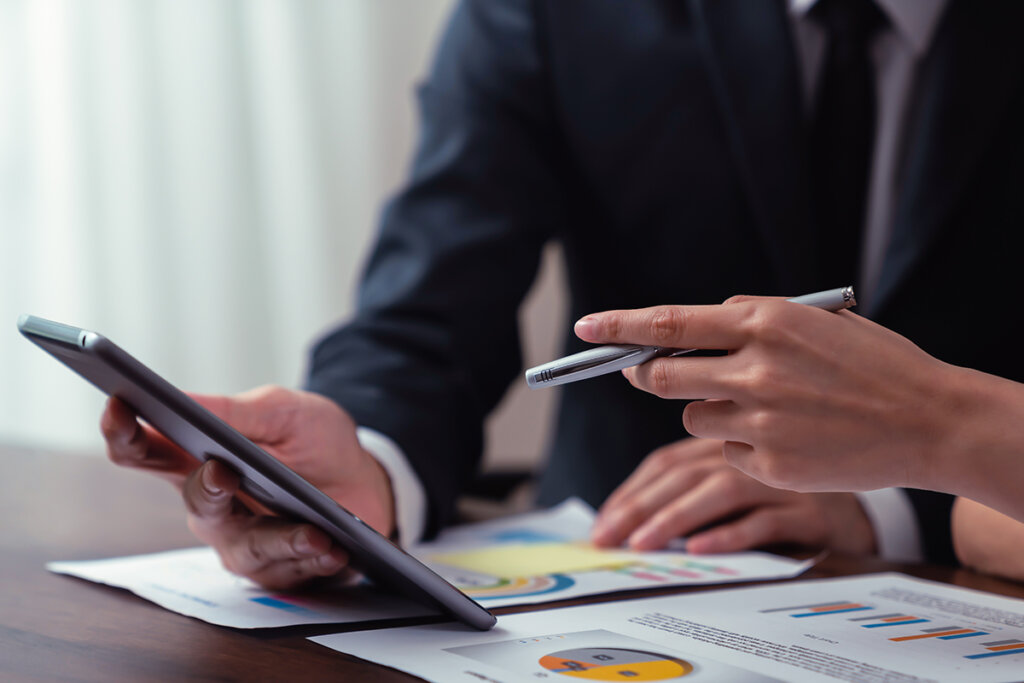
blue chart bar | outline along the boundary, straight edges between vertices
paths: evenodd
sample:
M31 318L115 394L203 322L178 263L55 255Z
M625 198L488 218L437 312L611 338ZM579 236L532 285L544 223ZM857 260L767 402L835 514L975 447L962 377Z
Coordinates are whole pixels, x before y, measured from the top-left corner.
M938 639L943 640L966 638L985 635L991 635L986 632L976 631L978 632L964 634L945 636L940 636Z
M267 596L249 598L251 601L288 612L299 614L312 612L307 608Z
M909 624L924 623L930 621L927 619L913 619L915 620L910 620L894 622L862 625L865 628L875 628L893 626L901 626Z
M1024 654L1024 648L1019 648L1021 649L998 651L978 654L968 655L964 658L971 659L979 659L986 658L1009 655L1019 655Z
M812 612L808 613L796 614L790 616L797 618L817 616L841 613L867 610L874 609L871 607L862 606L860 607L855 607L826 611Z

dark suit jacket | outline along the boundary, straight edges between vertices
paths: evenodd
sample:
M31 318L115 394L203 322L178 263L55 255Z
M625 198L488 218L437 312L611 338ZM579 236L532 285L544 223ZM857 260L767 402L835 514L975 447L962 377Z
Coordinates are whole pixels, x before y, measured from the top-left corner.
M817 246L821 229L810 216L798 72L783 1L465 0L454 12L430 75L420 91L422 137L407 187L387 206L360 292L356 318L321 341L313 353L309 386L347 408L359 423L388 434L404 449L429 492L431 529L447 520L481 453L483 420L521 371L516 313L547 240L563 243L571 292L571 319L593 311L671 303L714 303L736 293L793 295L847 284L829 279L829 256ZM1024 243L1024 126L1021 24L1024 3L953 1L922 69L907 129L894 231L877 297L864 314L907 336L939 359L1024 381L1024 361L1014 329L1021 317L1014 299ZM565 387L540 497L546 503L573 493L598 504L652 449L684 436L680 403L658 400L613 375ZM948 497L915 492L930 559L949 560ZM566 324L566 352L582 348Z

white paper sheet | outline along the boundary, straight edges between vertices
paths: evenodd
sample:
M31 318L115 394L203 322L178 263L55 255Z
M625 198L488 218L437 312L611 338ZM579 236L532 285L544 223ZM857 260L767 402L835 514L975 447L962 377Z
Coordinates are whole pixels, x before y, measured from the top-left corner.
M239 628L266 628L327 623L350 623L428 615L432 613L426 608L407 600L378 593L364 585L314 593L286 593L263 590L254 583L225 571L212 548L204 547L131 557L77 562L53 562L46 564L49 570L128 590L166 609L218 625Z
M455 527L443 533L436 542L417 546L412 552L487 608L544 602L588 595L661 586L718 583L796 576L812 564L760 553L707 556L692 556L679 552L628 554L637 563L615 569L521 577L497 577L432 562L431 556L509 543L535 543L586 539L595 511L578 500L572 499L552 509L483 523ZM76 562L51 562L46 566L52 571L126 589L165 608L219 625L241 628L263 628L328 623L351 623L429 614L426 609L396 597L389 597L361 588L298 594L266 591L224 570L212 548L196 548L140 556Z
M546 680L654 681L658 680L759 681L775 679L794 682L853 681L860 683L990 683L1024 680L1024 602L889 573L858 577L790 582L762 587L710 591L679 596L650 598L502 616L494 630L484 633L449 624L321 636L310 639L333 649L437 682L486 681L493 683Z
M487 608L540 603L591 595L658 587L713 584L796 577L814 564L815 560L800 561L760 552L746 552L717 555L692 555L677 550L646 553L617 553L629 558L632 564L615 568L524 577L499 577L445 565L435 560L436 556L509 543L519 544L581 541L587 539L595 517L594 509L577 499L570 499L548 510L453 528L444 532L433 542L414 547L410 552Z

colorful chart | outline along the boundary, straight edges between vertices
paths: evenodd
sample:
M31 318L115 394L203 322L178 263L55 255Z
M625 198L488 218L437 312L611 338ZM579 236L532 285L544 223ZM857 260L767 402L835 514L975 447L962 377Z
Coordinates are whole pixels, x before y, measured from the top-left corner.
M677 582L680 578L693 579L702 579L713 578L721 580L725 577L734 577L740 575L737 571L728 567L690 560L653 564L644 563L632 565L618 569L618 573L630 576L644 581Z
M494 543L549 543L566 542L570 540L561 535L557 534L538 531L530 529L509 529L492 534L489 540Z
M454 583L469 597L479 600L483 600L512 597L525 597L557 592L572 587L576 582L570 577L563 574L552 574L529 577L521 577L510 579L503 578L495 579L493 583L481 585L467 585L460 581Z
M820 616L875 609L874 608L857 602L845 601L836 601L836 602L812 604L808 605L784 607L764 610L760 613L786 612L790 612L789 616L796 618L800 618Z
M888 641L894 643L911 643L930 640L946 641L993 636L993 632L948 623L944 625L913 629L909 632L896 630L897 635L889 635L890 631L886 631ZM872 606L850 601L831 602L760 610L761 613L785 612L791 617L800 618L838 614L877 609ZM848 618L847 621L867 629L903 627L915 624L932 623L933 619L898 612ZM1024 640L1012 639L1001 639L977 643L984 651L963 655L964 658L974 660L1013 655L1024 655Z
M974 660L1000 656L1024 654L1024 641L1016 639L1008 639L1004 640L985 642L980 644L988 651L983 653L968 655L965 658Z
M694 670L693 664L671 656L638 650L614 648L594 648L586 647L559 651L540 657L539 664L547 671L579 679L601 681L660 681L683 677Z
M263 605L295 614L310 614L316 611L306 606L300 604L300 600L292 596L276 595L272 596L261 596L250 598L251 601Z
M850 619L851 622L866 622L858 624L864 628L868 628L872 629L877 628L899 626L920 623L926 623L931 620L901 613L887 613L889 614L875 615Z

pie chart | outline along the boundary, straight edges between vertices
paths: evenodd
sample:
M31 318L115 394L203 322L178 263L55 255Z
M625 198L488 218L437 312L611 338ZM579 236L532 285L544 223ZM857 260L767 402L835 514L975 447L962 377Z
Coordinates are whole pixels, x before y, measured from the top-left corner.
M601 681L663 681L682 677L693 672L694 666L688 662L669 655L631 649L611 648L576 648L556 652L543 656L538 663L547 671L582 680Z

